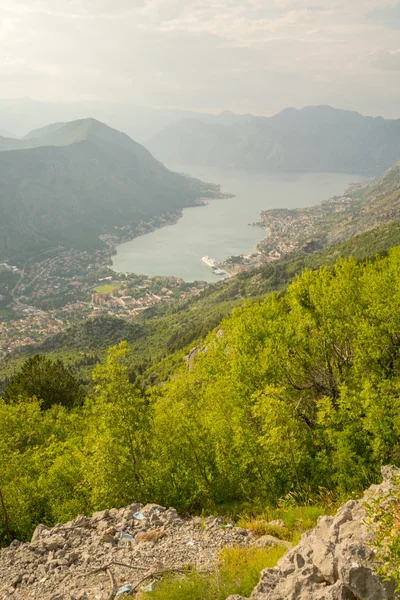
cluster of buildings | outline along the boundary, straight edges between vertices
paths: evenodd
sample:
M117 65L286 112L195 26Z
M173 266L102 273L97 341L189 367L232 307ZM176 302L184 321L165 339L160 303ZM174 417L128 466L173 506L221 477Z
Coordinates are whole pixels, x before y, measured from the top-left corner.
M135 316L149 307L164 301L171 301L174 296L173 292L165 288L162 290L161 295L157 295L148 290L146 286L139 286L146 290L141 296L137 298L131 295L129 289L123 289L116 287L108 292L99 293L97 292L91 294L91 301L94 311L98 310L102 308L108 309L108 314L120 314L122 311L127 313L130 316Z
M118 276L102 265L93 262L88 265L88 257L83 252L81 257L73 250L60 256L48 259L31 267L24 275L13 303L15 317L10 316L0 321L0 357L12 352L19 347L43 342L45 338L62 330L69 324L104 314L126 318L134 318L149 307L178 298L182 299L195 293L200 293L207 282L186 283L181 279L173 277L151 277L126 274Z
M11 352L17 348L26 345L38 343L42 341L48 336L60 332L65 328L66 322L60 318L56 318L45 313L39 314L29 314L19 319L11 320L0 322L0 358Z
M319 233L317 225L318 219L316 215L305 211L282 211L277 212L271 211L261 213L261 217L263 225L268 232L268 236L258 244L258 248L264 256L264 262L272 262L278 260L283 256L298 250L306 243Z
M72 249L48 258L38 263L34 263L27 266L23 279L18 286L16 294L24 302L37 306L46 310L74 301L79 293L83 298L85 293L91 289L92 283L88 275L92 269L100 268L103 263L103 253L98 250L90 252Z
M19 268L18 270L18 267L10 265L9 264L4 262L5 263L0 263L0 273L5 272L12 272L16 274L18 274L21 272Z

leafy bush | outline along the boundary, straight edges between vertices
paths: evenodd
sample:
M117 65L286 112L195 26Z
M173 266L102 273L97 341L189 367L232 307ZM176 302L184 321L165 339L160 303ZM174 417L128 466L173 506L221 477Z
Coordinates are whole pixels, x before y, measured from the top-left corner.
M50 524L70 514L129 504L134 500L155 502L193 513L219 506L239 506L246 502L262 511L242 510L250 518L255 516L266 522L281 517L290 533L297 505L326 505L334 508L335 502L362 490L380 477L380 465L400 461L400 246L383 258L362 265L351 259L338 261L334 267L304 272L284 293L268 295L261 302L248 304L233 311L216 332L210 333L188 366L182 359L167 382L145 389L131 379L127 343L111 348L105 363L95 366L93 393L82 406L53 406L55 383L69 395L64 370L58 383L44 364L45 379L24 377L23 384L46 382L47 411L24 394L14 402L0 401L0 486L12 531L26 540L37 520ZM314 519L312 508L304 509L301 527L308 527ZM267 530L270 534L287 535L287 531Z
M371 546L375 551L377 563L377 573L385 580L394 580L397 585L396 591L400 591L400 482L400 478L395 478L394 483L397 488L388 493L384 499L380 498L373 498L367 504L368 524L374 536L371 542Z

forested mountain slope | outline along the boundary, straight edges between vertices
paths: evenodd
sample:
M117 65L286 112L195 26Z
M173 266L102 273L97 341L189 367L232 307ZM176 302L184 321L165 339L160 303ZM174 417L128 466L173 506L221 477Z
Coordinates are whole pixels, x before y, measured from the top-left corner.
M154 159L146 149L126 136L92 119L51 126L33 134L29 139L22 142L32 146L28 149L13 150L0 152L0 260L29 256L44 249L58 246L91 248L102 246L98 236L102 233L109 233L120 227L196 204L200 197L214 195L219 186L207 185L171 172Z
M13 536L27 539L38 521L51 524L110 506L120 507L135 499L142 502L151 501L184 509L200 509L226 503L258 500L271 507L290 493L310 503L325 493L337 498L347 497L377 479L382 464L399 462L400 382L399 330L400 326L400 247L395 247L388 256L363 264L352 259L340 260L333 266L305 272L282 293L267 295L262 301L235 309L199 346L186 363L181 361L164 385L144 388L130 382L126 344L111 349L106 361L94 369L94 388L82 406L82 393L78 385L75 399L63 382L70 378L61 365L32 358L0 403L0 470L2 491ZM58 384L53 405L28 397L33 375L39 386L36 398L46 395L39 388L49 382L52 368L58 374L52 385Z
M182 353L189 352L192 345L200 342L234 308L246 302L258 300L268 293L284 289L292 279L306 268L314 270L324 265L332 266L338 258L354 256L358 261L387 253L390 248L400 244L400 223L396 223L373 230L313 254L300 253L291 259L273 263L210 286L198 296L186 300L152 307L131 321L106 315L70 326L63 332L49 337L41 345L27 346L0 362L0 390L5 384L6 378L12 375L27 357L39 353L60 358L72 366L77 374L86 381L96 361L103 357L108 347L122 340L128 340L131 350L128 360L131 375L143 374L146 378L163 380L182 359Z
M149 140L147 146L155 156L168 164L227 166L277 171L342 172L373 174L382 173L400 158L400 120L386 120L382 118L365 117L355 112L334 109L328 106L305 107L300 110L289 108L271 118L259 117L245 123L226 127L216 124L204 123L200 120L184 120L169 127Z

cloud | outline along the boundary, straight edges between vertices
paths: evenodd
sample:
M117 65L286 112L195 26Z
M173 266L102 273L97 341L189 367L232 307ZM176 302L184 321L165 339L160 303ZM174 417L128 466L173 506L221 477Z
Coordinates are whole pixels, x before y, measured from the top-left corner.
M392 50L387 50L380 48L373 50L370 54L372 64L379 69L386 71L400 71L400 48Z
M227 108L269 112L290 104L317 103L335 103L368 111L369 101L379 90L371 89L377 80L387 89L386 106L400 104L400 91L388 74L384 82L385 73L399 69L400 28L388 26L388 15L396 14L397 0L248 0L2 0L0 10L0 58L0 69L2 76L1 95L71 98L94 97L101 99L202 108Z

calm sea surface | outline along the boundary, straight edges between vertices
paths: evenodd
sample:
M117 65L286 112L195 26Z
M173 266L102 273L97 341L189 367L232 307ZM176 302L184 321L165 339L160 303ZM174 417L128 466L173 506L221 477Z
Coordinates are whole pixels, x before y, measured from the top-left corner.
M231 255L251 253L255 245L264 235L264 229L248 226L250 222L259 221L259 211L271 208L290 208L310 206L316 204L333 196L342 194L350 183L362 181L363 177L357 175L313 173L301 174L262 173L252 172L231 168L224 169L178 165L170 165L170 169L191 175L208 182L220 183L223 192L235 193L236 198L211 200L208 206L197 207L185 209L182 217L177 224L165 227L136 238L119 246L113 260L113 270L120 272L128 272L151 275L171 275L181 277L187 281L200 280L215 281L219 279L201 260L204 254L221 261Z

